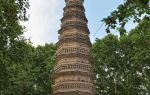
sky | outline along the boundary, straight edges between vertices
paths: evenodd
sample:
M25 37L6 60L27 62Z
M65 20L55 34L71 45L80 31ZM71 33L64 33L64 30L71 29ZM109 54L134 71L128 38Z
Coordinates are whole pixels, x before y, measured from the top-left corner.
M63 16L63 8L65 5L65 0L30 0L30 8L28 12L29 12L29 21L22 23L26 28L26 33L25 31L24 36L28 39L30 39L34 46L40 45L44 45L46 43L56 43L58 40L58 31L60 28L60 24L61 24L60 20ZM88 26L91 32L90 37L92 43L94 42L96 38L102 38L107 35L105 31L105 25L102 26L98 32L96 32L97 30L102 24L101 20L109 15L110 15L111 12L116 9L118 5L123 3L124 0L84 0L84 4L86 12L86 16L88 20ZM130 23L129 24L126 28L129 30L133 28L135 26ZM117 34L117 33L118 32L114 33Z

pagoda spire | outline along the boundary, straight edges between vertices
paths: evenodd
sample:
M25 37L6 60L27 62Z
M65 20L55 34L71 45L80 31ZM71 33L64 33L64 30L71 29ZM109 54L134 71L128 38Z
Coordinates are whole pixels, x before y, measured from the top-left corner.
M85 15L85 10L83 4L84 0L65 0L66 4L66 6L64 8L63 18L61 20L61 28L59 31L59 40L57 44L56 63L53 74L54 84L52 88L53 88L53 94L56 95L95 95L94 92L95 92L94 85L94 76L92 67L91 52L91 45L92 47L89 37L89 30L87 24L88 21Z

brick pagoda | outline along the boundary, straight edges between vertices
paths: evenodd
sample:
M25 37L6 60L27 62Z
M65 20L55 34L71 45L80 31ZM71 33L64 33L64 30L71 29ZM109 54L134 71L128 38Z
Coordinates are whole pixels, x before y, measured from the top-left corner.
M61 20L61 28L59 31L59 40L57 44L56 62L57 62L56 66L54 68L53 76L54 80L53 91L53 95L95 95L94 82L94 77L92 68L91 51L91 45L92 47L89 37L89 30L87 24L88 21L85 15L85 10L83 4L84 0L65 0L66 4L64 11L63 17Z

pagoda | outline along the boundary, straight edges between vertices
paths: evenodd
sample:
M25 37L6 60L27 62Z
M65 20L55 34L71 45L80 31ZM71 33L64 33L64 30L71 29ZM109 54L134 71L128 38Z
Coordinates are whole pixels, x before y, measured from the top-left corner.
M53 75L53 87L52 85L53 91L53 95L95 95L94 78L94 76L92 66L91 47L92 45L89 38L89 34L90 34L87 24L88 21L85 15L85 10L83 4L84 0L65 0L66 5L64 8L63 18L61 20L61 28L59 31L59 40L57 44L56 61L57 63L54 68Z

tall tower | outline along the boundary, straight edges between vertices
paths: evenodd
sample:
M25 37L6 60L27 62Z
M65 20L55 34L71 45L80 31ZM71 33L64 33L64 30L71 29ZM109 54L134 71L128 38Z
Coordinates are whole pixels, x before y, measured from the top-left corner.
M87 24L88 21L86 17L85 16L85 10L83 4L84 0L65 0L66 4L64 11L63 17L61 20L61 28L59 31L60 37L59 35L59 40L57 44L57 52L56 57L57 55L56 61L57 63L55 67L54 68L54 74L53 72L54 78L53 93L55 95L94 95L94 86L93 81L94 79L91 62L91 45L92 47L89 37L89 30Z

